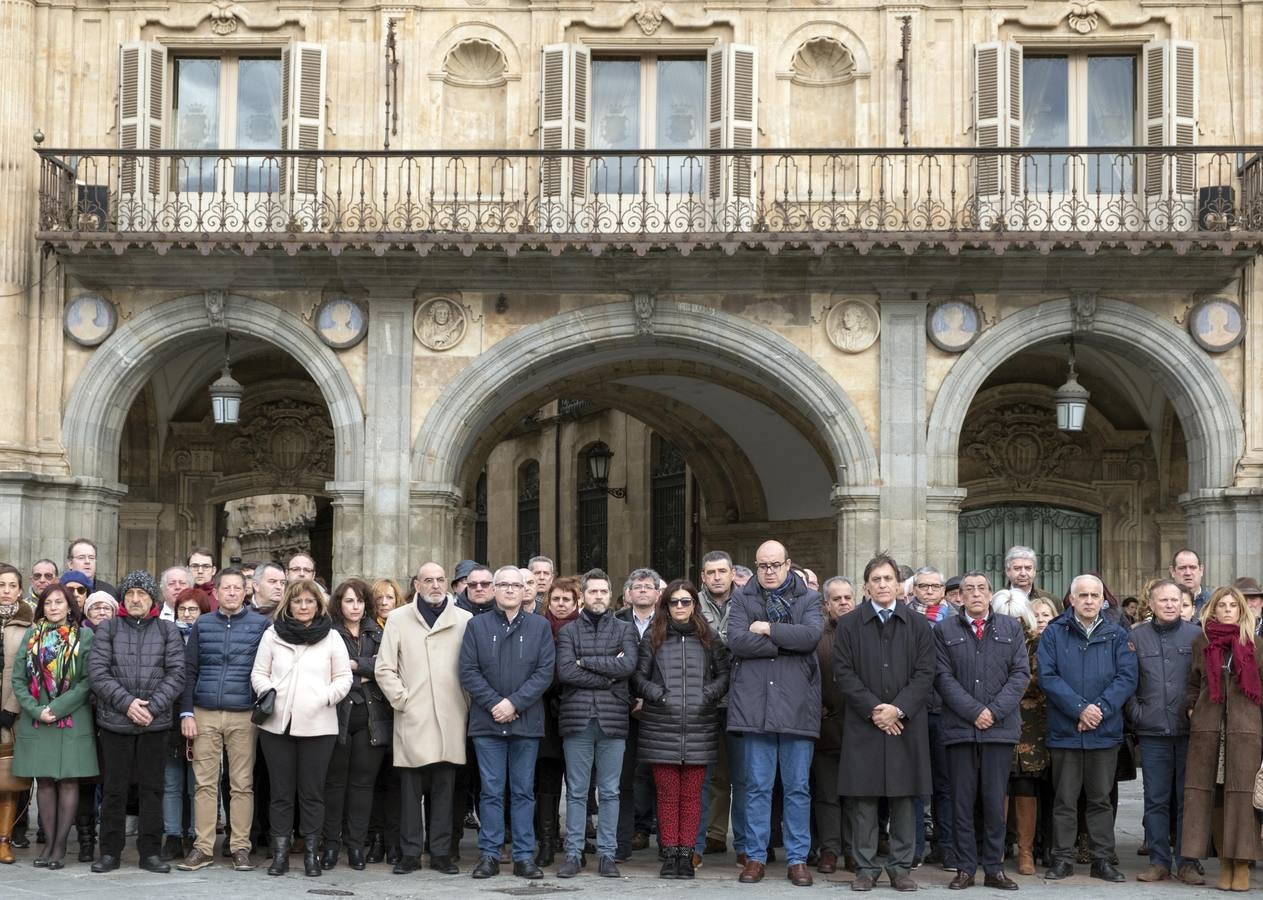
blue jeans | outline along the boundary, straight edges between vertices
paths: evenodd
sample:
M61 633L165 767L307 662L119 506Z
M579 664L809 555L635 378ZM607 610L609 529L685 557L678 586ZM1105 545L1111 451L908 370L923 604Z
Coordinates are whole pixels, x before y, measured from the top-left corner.
M533 859L535 842L534 823L535 802L534 774L539 744L539 738L475 736L473 740L476 752L481 785L478 842L481 855L499 859L505 836L505 820L504 799L507 779L511 803L512 842L512 857L515 862Z
M1181 856L1179 843L1182 826L1183 799L1188 741L1188 736L1166 737L1141 735L1139 739L1143 763L1144 829L1151 864L1173 870L1192 861ZM1170 840L1173 813L1177 842L1173 853Z
M167 758L164 763L163 820L164 835L178 837L193 837L192 807L195 784L190 763L183 758L175 759ZM190 821L188 829L182 829L183 813L183 800L186 795L189 801Z
M563 739L566 773L566 855L578 858L583 852L587 815L587 797L594 764L596 768L596 789L598 805L597 847L599 856L613 858L616 852L619 805L619 783L626 740L605 736L596 719L592 719L581 733Z
M810 771L814 747L814 739L773 734L746 733L742 738L745 743L747 839L745 851L749 859L765 864L771 829L771 812L773 788L779 766L783 792L783 834L787 863L791 865L805 863L811 844L810 824L811 818Z
M744 758L744 745L741 733L724 731L724 751L726 755L731 796L729 810L733 851L738 854L747 852L746 764ZM695 848L699 855L704 854L707 835L707 824L709 816L709 785L715 768L711 765L707 778L708 789L703 792L701 822ZM725 706L721 711L721 727L726 727L727 711Z

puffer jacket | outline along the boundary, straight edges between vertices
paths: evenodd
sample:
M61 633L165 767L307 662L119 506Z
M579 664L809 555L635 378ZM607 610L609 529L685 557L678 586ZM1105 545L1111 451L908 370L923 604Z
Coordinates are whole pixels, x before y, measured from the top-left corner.
M1117 746L1123 742L1124 705L1135 691L1138 679L1137 655L1130 646L1126 629L1102 614L1102 620L1088 637L1071 607L1049 623L1041 635L1037 651L1039 678L1047 703L1047 747L1052 748L1081 749L1104 749ZM1079 714L1090 704L1098 705L1102 713L1102 722L1094 730L1078 731Z
M645 699L639 721L638 760L643 764L690 765L708 765L717 761L721 737L719 702L727 693L729 678L729 657L717 635L711 634L711 647L704 646L694 630L681 630L671 621L661 646L654 650L651 631L642 639L633 685L636 695Z
M251 684L251 674L260 641L270 625L269 620L247 604L231 617L221 608L201 616L195 622L185 648L185 683L181 712L191 714L195 706L210 710L247 711L252 707L255 697Z
M565 625L558 634L557 651L558 678L563 686L559 717L560 732L563 738L582 733L592 719L596 718L605 736L613 738L626 738L629 730L629 714L632 703L629 682L638 662L638 640L635 626L617 618L609 611L595 618L585 609L576 620Z
M349 736L350 713L352 704L366 706L370 747L389 747L392 739L393 725L393 711L376 682L375 667L383 633L371 616L365 616L360 623L360 635L353 638L343 625L335 626L335 631L342 637L349 657L357 665L353 673L352 686L347 695L338 705L339 743L345 744Z
M1203 633L1201 627L1177 618L1175 622L1165 625L1155 620L1142 623L1130 631L1129 640L1136 653L1138 668L1138 683L1136 692L1126 703L1124 709L1127 721L1137 735L1169 737L1187 735L1190 729L1186 692L1192 663L1192 646L1195 639Z
M157 607L152 607L153 615L138 619L129 615L121 615L104 622L95 632L89 666L89 680L96 699L96 722L101 729L119 734L135 734L167 730L172 726L174 709L182 694L185 674L184 644L175 624L157 618ZM139 726L127 716L127 710L135 699L146 700L153 720L148 726Z

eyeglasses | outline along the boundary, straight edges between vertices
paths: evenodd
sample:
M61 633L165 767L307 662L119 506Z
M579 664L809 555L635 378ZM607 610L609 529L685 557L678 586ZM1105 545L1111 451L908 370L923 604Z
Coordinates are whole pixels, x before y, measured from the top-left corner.
M913 585L915 589L944 589L944 584L940 583L918 583Z
M497 582L494 584L497 589L513 591L525 589L525 585L521 583Z
M49 581L53 580L57 577L55 573L33 573L32 580L37 581Z
M311 567L299 567L291 566L288 570L289 573L304 575L302 574L311 575L315 570ZM206 566L206 568L210 568L210 566Z
M776 572L785 565L787 561L779 561L781 562L767 563L756 563L755 569L760 572L769 573Z
M194 563L190 563L188 567L189 569L199 571L215 569L214 563L206 563L202 564Z
M200 607L196 606L190 606L188 607L182 607L177 610L177 614L181 616L200 616Z
M420 583L425 584L441 584L446 583L446 578L441 576L437 577L429 577L423 578L418 576L415 580Z
M690 598L670 598L667 603L673 607L687 607L693 605L693 600Z
M69 590L73 593L86 596L89 592L87 588L81 585L75 584L69 585Z
M95 554L80 554L70 557L71 560L77 562L94 562L97 558Z
M467 581L466 583L468 587L480 589L485 589L492 586L494 582L488 581Z

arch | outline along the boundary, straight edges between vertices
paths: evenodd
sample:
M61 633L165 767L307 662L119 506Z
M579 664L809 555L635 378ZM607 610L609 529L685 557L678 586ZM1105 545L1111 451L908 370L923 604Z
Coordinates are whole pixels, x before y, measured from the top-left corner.
M334 469L336 482L357 482L363 479L364 417L356 389L338 358L298 317L270 303L241 295L227 294L223 306L223 325L211 324L205 294L193 294L165 302L136 314L96 349L80 374L67 401L62 437L73 474L112 483L118 480L120 444L124 422L133 401L151 377L170 357L200 345L208 335L224 329L260 339L293 356L308 372L321 391L332 421L336 451Z
M1007 358L1034 344L1074 334L1078 340L1102 346L1139 364L1155 378L1172 403L1185 434L1189 461L1189 493L1230 486L1244 446L1244 434L1236 399L1214 362L1177 326L1132 303L1111 299L1097 299L1095 314L1077 323L1073 300L1064 297L1016 312L982 334L952 367L938 391L928 422L927 448L931 486L950 487L957 485L960 432L971 404L989 374Z
M838 483L849 486L877 484L878 464L872 441L851 398L823 368L787 339L744 318L694 304L658 301L648 311L634 303L611 303L573 310L522 329L475 357L438 397L419 429L412 460L413 478L423 486L443 490L462 483L462 471L481 435L515 402L554 383L597 366L649 359L705 360L707 364L761 384L782 397L819 433L829 454Z

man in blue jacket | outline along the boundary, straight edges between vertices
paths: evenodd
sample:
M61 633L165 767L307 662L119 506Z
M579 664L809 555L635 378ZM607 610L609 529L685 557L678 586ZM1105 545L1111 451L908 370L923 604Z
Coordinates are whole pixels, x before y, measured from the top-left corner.
M511 797L513 875L530 879L543 879L544 873L534 861L534 773L540 738L544 736L543 696L554 681L555 653L549 620L526 612L523 605L534 598L517 566L504 566L494 573L495 609L491 614L473 617L466 627L460 654L460 682L471 698L468 733L475 746L481 783L479 844L480 859L471 876L479 880L497 875L504 837L506 780Z
M215 580L219 608L196 619L185 648L185 685L181 711L182 736L193 741L193 771L196 787L194 802L195 846L177 868L183 871L194 871L212 864L216 830L221 757L227 752L230 798L228 806L233 868L239 871L254 869L250 857L250 828L253 815L253 771L256 748L256 730L250 716L255 697L251 684L251 672L259 643L270 622L245 603L245 576L239 568L227 568L218 573Z
M1045 876L1051 880L1072 876L1077 832L1077 803L1081 792L1086 793L1086 818L1093 877L1112 882L1125 881L1125 876L1109 862L1114 850L1113 812L1109 797L1114 778L1118 749L1123 739L1124 706L1137 687L1138 673L1136 656L1124 627L1102 615L1105 588L1098 577L1084 574L1073 579L1069 608L1047 626L1040 640L1037 653L1040 684L1046 697L1047 727L1046 743L1052 756L1054 789L1053 826L1054 863Z

